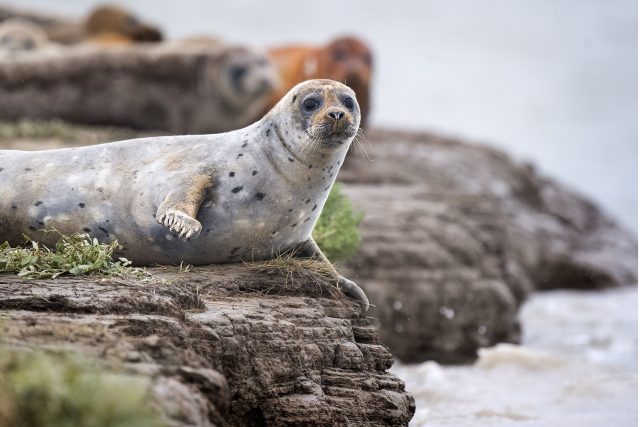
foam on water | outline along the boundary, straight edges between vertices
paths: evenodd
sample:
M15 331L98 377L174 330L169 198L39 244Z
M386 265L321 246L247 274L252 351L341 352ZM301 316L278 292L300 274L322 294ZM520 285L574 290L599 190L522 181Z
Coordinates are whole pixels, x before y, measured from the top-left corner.
M614 290L585 292L555 291L535 295L522 307L521 318L524 329L523 345L519 346L504 344L481 350L479 359L473 366L443 367L432 361L417 365L398 365L392 370L405 381L408 389L416 398L417 410L411 426L511 426L515 425L552 427L627 426L637 426L637 286Z

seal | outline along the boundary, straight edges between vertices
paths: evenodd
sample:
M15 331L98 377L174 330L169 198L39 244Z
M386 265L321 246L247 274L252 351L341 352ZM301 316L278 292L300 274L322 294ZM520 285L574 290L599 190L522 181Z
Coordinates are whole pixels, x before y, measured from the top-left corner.
M154 26L143 22L132 13L120 7L113 5L103 5L97 7L89 13L85 21L85 30L89 40L105 44L120 44L130 42L158 42L163 40L162 32Z
M352 36L344 36L337 38L322 46L313 46L293 45L277 47L269 49L269 54L277 67L282 81L281 87L275 92L271 101L271 105L275 105L285 93L297 83L310 79L324 78L343 82L355 91L361 110L361 127L366 127L370 105L370 91L373 63L371 50L364 41Z
M11 18L0 22L0 59L13 58L22 54L38 51L49 47L49 43L44 29L35 23L19 18Z
M138 265L190 263L194 265L268 259L283 253L294 252L300 256L326 259L312 238L311 234L349 147L359 128L360 115L355 93L345 85L331 80L312 80L297 85L262 119L246 128L222 134L154 137L83 147L34 152L11 150L0 151L0 238L14 245L23 243L22 234L48 245L55 244L56 236L42 233L41 229L55 229L65 234L85 232L103 242L119 241L123 248L119 253ZM355 283L338 275L341 289L368 307L366 295Z

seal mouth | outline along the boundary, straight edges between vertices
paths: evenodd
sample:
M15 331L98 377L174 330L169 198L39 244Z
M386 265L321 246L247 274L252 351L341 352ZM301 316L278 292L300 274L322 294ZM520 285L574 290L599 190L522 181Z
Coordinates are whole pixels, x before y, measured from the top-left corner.
M312 127L307 133L310 138L325 146L332 147L337 147L344 144L354 137L358 130L353 125L349 125L338 128L329 123L326 123L321 125Z

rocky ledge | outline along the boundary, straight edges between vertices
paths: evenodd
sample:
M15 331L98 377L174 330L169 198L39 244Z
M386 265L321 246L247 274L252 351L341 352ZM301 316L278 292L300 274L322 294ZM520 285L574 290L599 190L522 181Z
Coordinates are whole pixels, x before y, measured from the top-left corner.
M355 303L341 296L326 278L310 270L259 270L250 265L198 267L194 271L180 272L175 268L153 268L151 279L88 277L25 281L14 275L0 275L0 322L3 327L3 342L11 348L71 350L99 360L107 369L148 378L155 406L172 426L299 425L356 425L360 426L407 425L415 409L414 399L405 391L403 382L387 371L393 363L391 354L380 342L377 331Z

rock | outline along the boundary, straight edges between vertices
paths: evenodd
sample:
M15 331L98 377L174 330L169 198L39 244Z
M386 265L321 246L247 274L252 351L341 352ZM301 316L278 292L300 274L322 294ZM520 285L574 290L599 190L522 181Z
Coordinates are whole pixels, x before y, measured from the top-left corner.
M277 80L274 67L262 50L238 45L167 42L148 45L143 43L107 48L98 45L84 44L43 52L34 51L0 63L0 120L63 120L78 124L119 126L142 130L164 131L177 134L218 133L241 128L250 125L265 107ZM245 72L234 80L232 71L238 67Z
M378 322L383 341L389 345L394 355L404 361L415 362L431 359L447 363L469 361L476 357L476 349L502 342L518 342L520 330L516 315L518 306L531 290L558 288L599 288L637 282L637 245L634 235L614 222L593 203L550 179L539 175L531 165L517 163L496 149L431 135L377 130L369 133L366 149L373 162L355 152L348 159L339 176L355 207L366 213L362 226L363 243L359 254L348 263L346 274L361 284L375 307L370 313Z
M403 382L387 371L394 361L380 341L377 332L355 303L341 296L332 285L308 272L286 277L277 273L262 273L246 265L199 267L187 273L178 273L175 268L152 268L153 279L82 277L24 281L13 275L0 275L0 317L4 330L4 344L15 347L55 350L74 350L101 361L107 368L150 377L154 403L172 426L286 425L407 425L415 409L413 398L405 392Z

